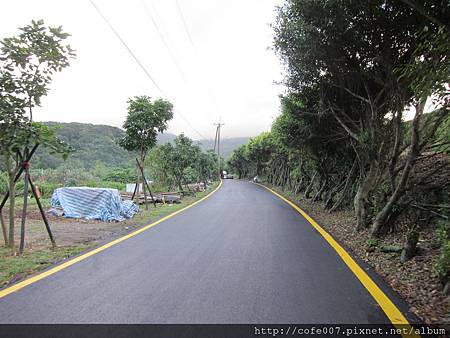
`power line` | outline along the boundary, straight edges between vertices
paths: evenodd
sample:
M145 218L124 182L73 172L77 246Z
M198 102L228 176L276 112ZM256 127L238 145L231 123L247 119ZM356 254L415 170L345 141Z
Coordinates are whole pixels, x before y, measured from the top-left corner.
M191 35L186 21L182 10L178 0L174 1L176 2L177 11L182 22L184 30L198 59L199 58L200 58L196 47L194 43ZM211 89L211 83L208 77L203 74L204 80L206 80L207 84L206 89L217 111L219 110L217 101Z
M152 82L162 95L168 97L168 96L161 88L146 69L126 43L119 34L110 22L105 16L102 12L99 7L97 7L93 0L89 0L92 5L97 11L113 32L130 54L133 58L138 64L147 76ZM187 125L191 127L202 139L207 139L195 128L192 125L180 112L176 113L185 121Z
M183 80L187 84L186 78L181 66L180 65L171 49L170 44L173 46L175 44L171 43L169 35L165 34L168 40L164 37L163 30L166 34L164 27L162 18L160 17L154 4L151 0L150 0L150 4L154 12L155 18L150 12L145 1L141 0L143 6L147 14L151 20L160 37L176 66ZM217 111L217 103L211 92L208 86L207 90L211 96L216 109ZM213 122L215 119L208 110L207 113ZM159 19L161 26L161 30L158 24L156 19ZM185 25L184 27L185 31L187 28ZM190 40L192 44L192 40L189 35Z
M183 24L184 29L187 35L194 50L196 49L192 38L189 32L189 30L186 22L182 11L180 6L178 0L176 0L176 4L178 12Z
M185 75L180 66L175 56L172 52L171 49L168 44L160 29L153 16L149 10L144 0L141 0L141 2L148 17L149 17L159 36L166 48L174 63L184 82L186 82L186 80Z
M194 128L190 122L180 113L178 111L178 115L192 128L202 139L207 140L207 138L201 134L198 130Z
M107 24L109 27L120 41L134 59L138 64L147 76L152 82L155 86L160 92L163 96L167 96L150 74L147 70L135 55L122 38L109 21L102 12L96 5L93 0L89 0L92 5L97 11Z

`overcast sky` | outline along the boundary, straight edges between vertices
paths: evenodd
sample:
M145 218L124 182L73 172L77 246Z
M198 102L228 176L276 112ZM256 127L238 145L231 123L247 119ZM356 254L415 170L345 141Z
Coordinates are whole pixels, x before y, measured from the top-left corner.
M279 95L284 89L275 83L281 80L281 68L280 63L270 48L272 44L272 31L269 25L274 20L276 7L282 0L177 0L188 29L187 34L175 0L137 0L117 1L93 0L115 28L155 80L164 93L159 91L134 60L88 0L66 1L42 0L11 0L3 2L0 14L0 38L18 34L17 28L26 25L33 19L44 19L47 25L61 25L71 36L69 42L77 52L77 57L70 66L54 77L49 94L35 114L36 119L41 121L82 122L121 126L126 116L126 102L128 97L145 94L155 98L162 97L169 99L175 105L175 117L170 123L169 131L177 134L182 132L195 139L214 137L214 124L220 117L225 124L222 130L222 137L253 136L270 129L270 124L279 111ZM156 22L160 32L156 29L147 10ZM171 52L167 49L159 34L162 34ZM183 115L198 133L183 120Z

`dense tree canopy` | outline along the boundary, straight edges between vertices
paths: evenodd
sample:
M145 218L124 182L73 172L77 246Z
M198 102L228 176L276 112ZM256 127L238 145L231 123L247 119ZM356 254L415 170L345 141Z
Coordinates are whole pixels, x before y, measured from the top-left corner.
M195 144L191 139L182 134L176 137L172 143L168 143L155 147L150 153L148 160L152 177L155 177L158 181L170 187L176 187L182 190L189 190L186 184L196 182L206 182L214 178L214 174L217 169L217 164L216 155L211 151L202 151L199 145Z
M418 203L416 187L434 174L430 171L424 174L422 162L437 156L449 146L443 127L449 123L449 47L450 43L447 20L450 13L449 2L423 1L372 1L334 0L327 1L287 0L279 9L274 27L274 47L285 67L285 83L287 91L281 99L281 113L274 122L270 133L263 133L235 151L228 163L240 176L260 176L269 182L318 201L323 201L326 208L334 210L340 207L354 207L358 230L369 227L373 236L381 236L394 227L396 221ZM427 100L434 100L433 112L425 110ZM407 237L418 242L413 230Z

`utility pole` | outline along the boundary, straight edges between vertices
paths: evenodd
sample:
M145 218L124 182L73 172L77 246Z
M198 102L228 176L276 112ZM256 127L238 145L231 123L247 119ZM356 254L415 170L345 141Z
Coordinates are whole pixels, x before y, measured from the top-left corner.
M221 123L221 119L219 117L219 123L213 125L217 126L216 133L217 148L218 160L218 169L219 181L221 178L220 161L220 129L223 124L224 126L224 123ZM215 143L216 145L216 142Z

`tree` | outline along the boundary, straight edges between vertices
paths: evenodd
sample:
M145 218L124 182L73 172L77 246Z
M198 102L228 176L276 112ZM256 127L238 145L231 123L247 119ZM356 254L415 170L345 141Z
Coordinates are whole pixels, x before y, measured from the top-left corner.
M4 39L0 42L1 48L0 63L0 153L4 160L9 182L9 232L7 240L5 227L3 225L3 233L5 237L5 242L14 250L15 246L14 235L15 184L21 173L25 171L25 186L24 197L28 194L28 167L29 157L33 155L30 149L39 145L50 148L53 152L60 152L67 156L69 148L55 136L54 130L33 121L33 108L40 105L42 99L48 92L53 73L60 71L69 65L69 60L76 55L69 45L63 42L70 35L63 32L62 27L46 27L42 20L37 21L33 20L30 25L20 28L21 33L16 36ZM22 220L22 236L25 222L26 210L25 204ZM23 248L23 236L21 242L21 251Z
M152 174L160 182L166 185L170 189L176 187L181 191L186 190L190 190L187 183L202 182L206 185L207 181L213 178L217 169L216 162L216 154L211 150L203 152L199 146L183 134L179 134L171 143L167 143L163 145L159 145L153 148L148 159Z
M238 148L234 150L229 159L228 162L229 167L233 170L237 171L238 175L240 179L247 177L249 177L249 171L250 161L247 157L246 150L246 145L243 145Z
M308 122L313 134L325 135L324 130L329 131L329 145L334 137L342 138L354 152L359 171L359 178L354 200L354 207L358 222L358 229L368 226L374 213L378 212L373 203L373 197L378 187L387 177L391 177L392 187L386 194L393 196L390 205L397 203L400 196L404 193L409 174L422 147L415 147L412 143L427 144L419 140L421 135L433 134L441 120L431 121L423 118L423 100L412 87L414 77L400 75L397 70L416 60L422 60L424 54L417 55L417 51L423 40L416 34L427 27L435 36L439 28L433 20L424 20L424 16L412 7L398 1L362 1L336 0L324 2L301 0L291 0L279 9L275 30L275 47L286 67L285 83L291 94L299 98L302 103L315 96L313 103L304 109L306 115L315 115L316 119L301 118ZM412 104L417 106L415 129L418 136L404 143L405 128L404 117L406 107ZM448 6L436 6L433 0L421 2L420 8L429 13L449 13ZM407 147L416 149L401 171L397 171L400 156ZM376 235L387 219L384 215L379 223L371 228ZM386 216L393 209L388 206Z
M414 56L408 63L397 69L400 77L409 79L409 88L414 94L413 102L415 113L411 124L409 142L405 142L408 147L408 154L398 170L398 156L392 159L390 166L391 193L382 207L377 214L373 223L371 231L374 236L378 235L383 227L388 221L394 207L400 201L408 187L408 179L420 155L424 150L435 151L444 145L448 145L448 140L442 139L434 140L440 127L450 116L450 93L448 89L448 85L450 70L450 55L449 51L450 39L448 27L439 20L433 20L433 16L428 13L427 18L432 16L431 22L436 22L440 25L435 29L430 30L426 25L422 31L417 32L417 38L420 43L414 52ZM425 105L428 98L432 98L434 111L424 114ZM418 240L418 235L413 231L410 235L412 242L412 251L414 251ZM405 3L412 4L410 0ZM412 5L414 9L419 8Z
M145 160L149 150L156 145L157 137L158 133L162 133L167 129L168 123L173 117L173 106L168 100L158 99L152 102L150 96L137 96L128 100L128 114L125 123L122 125L125 130L125 136L119 140L119 144L125 149L137 153L138 176L137 187L141 181L143 185L146 206L147 208L146 187L146 180L144 175L145 165Z
M256 169L256 175L261 175L265 164L270 158L271 151L272 147L272 141L270 132L265 132L255 137L250 139L248 143L248 158L255 163Z

